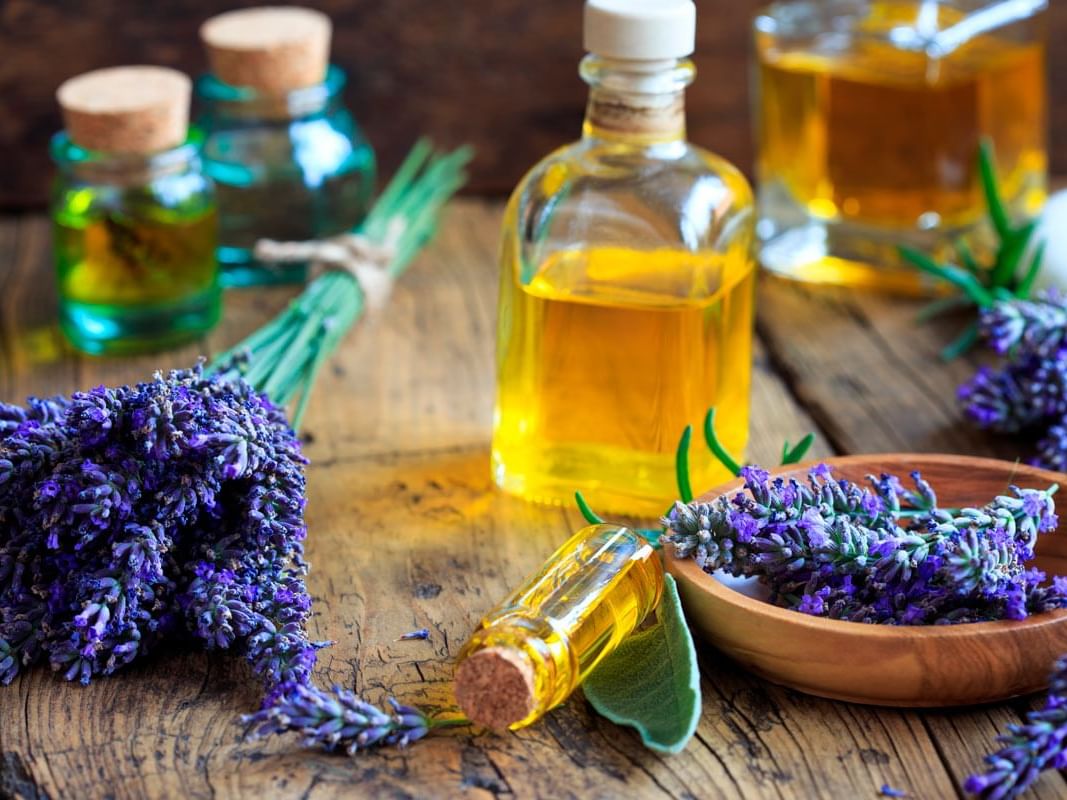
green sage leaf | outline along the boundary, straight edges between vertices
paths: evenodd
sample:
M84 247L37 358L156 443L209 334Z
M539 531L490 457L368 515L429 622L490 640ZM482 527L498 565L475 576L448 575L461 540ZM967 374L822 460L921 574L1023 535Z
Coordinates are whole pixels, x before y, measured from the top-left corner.
M673 576L666 575L664 593L657 611L658 620L652 628L632 635L613 653L601 662L583 684L585 696L597 712L614 723L635 728L645 746L657 752L672 754L680 752L694 734L701 714L701 696L695 647L684 617Z

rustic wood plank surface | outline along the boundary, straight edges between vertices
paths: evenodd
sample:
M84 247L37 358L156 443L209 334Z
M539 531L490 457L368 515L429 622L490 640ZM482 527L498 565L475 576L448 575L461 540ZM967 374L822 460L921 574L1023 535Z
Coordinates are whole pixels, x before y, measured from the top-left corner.
M235 720L258 704L255 683L238 658L162 651L121 675L84 688L63 683L46 669L36 669L0 691L0 797L39 798L244 797L475 797L874 798L885 783L918 798L960 797L963 777L975 770L998 729L1020 717L1033 701L949 712L892 711L809 698L745 674L712 650L704 649L701 659L705 710L694 742L679 756L663 757L643 749L635 735L594 716L580 695L530 729L502 736L461 728L439 733L404 751L386 750L351 759L302 750L297 742L244 743ZM494 493L487 473L496 285L495 247L500 206L465 200L453 206L440 235L400 285L388 310L349 337L323 376L308 411L310 587L317 604L311 635L337 641L320 661L319 680L353 687L375 701L391 694L415 703L449 705L452 658L478 618L581 523L575 511L534 506ZM761 287L750 458L772 460L782 440L817 430L817 454L906 449L1006 455L1005 445L961 426L952 392L969 365L935 369L934 354L952 326L916 327L913 302L835 290L815 290L764 280ZM226 297L225 323L205 342L165 354L118 360L81 358L67 350L54 326L54 294L47 225L40 217L18 217L0 221L0 400L141 379L155 369L185 365L241 338L288 301L289 289L234 293ZM1030 796L1067 797L1067 782L1047 774ZM432 631L429 641L396 642L398 634L424 625Z

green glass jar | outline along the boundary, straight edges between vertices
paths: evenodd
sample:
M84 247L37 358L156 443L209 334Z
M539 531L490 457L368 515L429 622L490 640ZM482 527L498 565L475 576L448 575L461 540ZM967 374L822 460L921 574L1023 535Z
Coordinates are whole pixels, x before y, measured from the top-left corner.
M343 70L330 65L322 82L278 93L227 84L212 74L197 80L196 95L200 112L198 124L207 132L204 153L206 169L217 186L220 212L220 244L218 254L226 287L304 281L304 266L266 267L257 263L252 250L259 238L294 241L322 238L352 230L363 220L370 206L375 186L375 153L341 99L346 80Z
M221 303L216 256L217 222L214 187L202 169L200 156L201 136L195 129L181 145L151 154L120 154L92 151L75 144L65 131L54 136L50 152L58 170L51 205L59 299L60 326L75 347L89 353L129 353L168 347L195 338L210 330L220 318Z

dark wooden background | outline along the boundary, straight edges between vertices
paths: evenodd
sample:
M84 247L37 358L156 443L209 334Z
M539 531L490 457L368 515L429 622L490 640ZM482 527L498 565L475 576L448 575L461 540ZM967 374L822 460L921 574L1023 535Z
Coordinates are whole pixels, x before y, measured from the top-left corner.
M581 51L581 0L313 0L304 4L325 10L335 21L334 59L353 75L349 99L389 172L417 134L427 133L446 144L473 143L479 151L469 192L494 195L507 193L527 167L551 149L578 136L586 92L575 71ZM46 143L59 124L52 93L65 78L94 68L130 63L159 63L197 74L205 67L196 28L208 16L233 7L262 4L261 0L0 0L0 210L40 207L45 201L50 174ZM751 17L764 0L699 0L698 80L689 93L690 138L749 168L751 160L747 82ZM1067 124L1067 81L1053 81L1052 131ZM1067 38L1067 2L1056 0L1049 14L1051 42ZM1052 135L1053 172L1067 173L1067 135ZM1067 48L1051 47L1052 77L1067 71Z

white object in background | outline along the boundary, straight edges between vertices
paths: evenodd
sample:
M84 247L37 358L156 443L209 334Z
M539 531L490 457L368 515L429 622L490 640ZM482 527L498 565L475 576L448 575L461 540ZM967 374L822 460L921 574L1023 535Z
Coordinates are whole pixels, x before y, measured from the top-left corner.
M1047 242L1043 266L1035 285L1035 290L1056 288L1067 291L1067 189L1050 195L1042 213L1039 225L1033 238L1034 242ZM1023 266L1028 266L1029 261L1024 259Z

